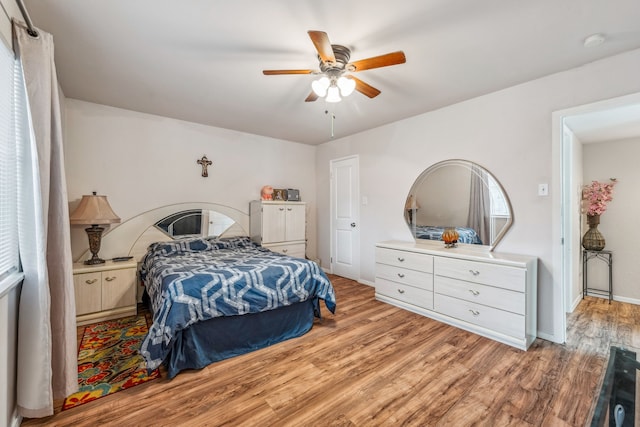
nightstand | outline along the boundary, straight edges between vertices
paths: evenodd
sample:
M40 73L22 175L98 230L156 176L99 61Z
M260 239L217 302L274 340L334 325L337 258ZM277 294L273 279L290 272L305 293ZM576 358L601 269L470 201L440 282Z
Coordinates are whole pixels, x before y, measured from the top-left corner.
M73 264L74 283L76 306L77 326L137 314L136 291L136 276L137 264L135 260L120 262L107 261L103 264L87 265L81 263Z

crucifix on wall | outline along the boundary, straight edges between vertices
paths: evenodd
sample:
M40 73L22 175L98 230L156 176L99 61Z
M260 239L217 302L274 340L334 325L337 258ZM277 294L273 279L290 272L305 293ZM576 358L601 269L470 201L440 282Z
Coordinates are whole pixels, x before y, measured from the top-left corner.
M201 159L197 160L197 164L201 165L202 169L202 177L208 177L208 173L207 166L212 165L212 161L208 160L208 159L204 154Z

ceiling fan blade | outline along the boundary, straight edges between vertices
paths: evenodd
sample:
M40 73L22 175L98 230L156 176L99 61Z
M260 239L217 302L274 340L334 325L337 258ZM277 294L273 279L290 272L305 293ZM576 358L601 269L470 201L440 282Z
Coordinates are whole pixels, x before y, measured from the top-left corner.
M313 91L312 90L305 100L305 102L313 102L317 100L318 99L318 95Z
M310 30L308 33L317 51L319 56L323 62L328 62L335 63L336 61L332 46L326 33L322 31L316 31Z
M312 74L316 71L315 70L305 69L292 70L288 70L284 69L286 70L263 70L263 74L266 75L275 75L294 74Z
M400 51L356 61L347 64L347 68L349 71L356 72L360 71L405 63L406 59L404 52Z
M381 91L353 76L347 77L354 80L356 84L355 90L356 90L369 97L369 98L373 98L380 94Z

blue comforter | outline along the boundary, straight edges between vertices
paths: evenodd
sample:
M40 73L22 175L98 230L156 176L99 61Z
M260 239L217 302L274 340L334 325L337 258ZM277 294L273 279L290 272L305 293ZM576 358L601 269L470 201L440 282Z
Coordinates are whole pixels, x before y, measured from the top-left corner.
M442 240L442 234L447 227L437 226L429 226L415 225L415 236L416 238L432 240ZM455 228L459 235L458 242L460 243L477 244L482 245L482 242L475 230L473 228L463 227L455 227Z
M246 237L227 239L200 238L152 244L142 261L141 276L153 308L153 322L141 348L141 352L146 361L148 369L154 369L162 363L171 349L176 334L194 323L221 316L232 316L266 311L312 299L322 299L331 312L335 312L335 295L332 285L322 270L312 261L278 254L257 246Z

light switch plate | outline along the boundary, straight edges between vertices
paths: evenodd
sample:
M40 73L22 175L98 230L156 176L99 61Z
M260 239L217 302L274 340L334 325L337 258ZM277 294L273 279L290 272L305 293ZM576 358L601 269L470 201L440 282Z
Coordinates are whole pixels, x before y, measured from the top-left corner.
M544 183L545 184L539 184L538 189L538 195L541 196L548 196L548 184Z

